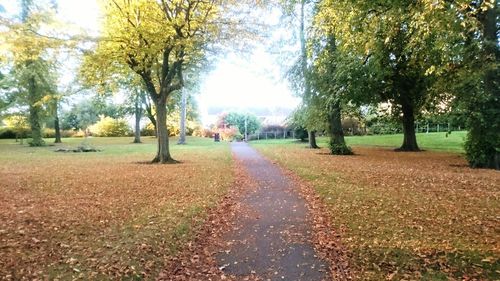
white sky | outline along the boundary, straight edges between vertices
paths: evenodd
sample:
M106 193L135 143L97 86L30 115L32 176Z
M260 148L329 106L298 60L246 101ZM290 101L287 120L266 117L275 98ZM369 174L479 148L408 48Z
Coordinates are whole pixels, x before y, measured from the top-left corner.
M212 106L232 108L237 108L244 110L249 107L279 107L294 108L300 102L299 98L293 96L285 81L281 80L280 68L273 57L266 50L266 46L262 46L255 49L253 53L244 57L231 53L218 61L213 70L202 81L199 94L197 94L198 103L203 121L207 125L207 109ZM73 23L87 30L92 34L97 34L99 27L99 9L95 0L58 0L58 9L62 20ZM15 0L0 0L0 4L4 7L8 14L17 12Z

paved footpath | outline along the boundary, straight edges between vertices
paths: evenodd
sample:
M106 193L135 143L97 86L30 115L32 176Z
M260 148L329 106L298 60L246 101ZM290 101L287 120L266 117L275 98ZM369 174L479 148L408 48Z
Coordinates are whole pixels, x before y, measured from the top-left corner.
M291 179L284 175L280 169L245 143L232 143L232 150L237 160L241 161L249 175L257 185L256 190L245 195L241 199L244 215L238 218L237 227L224 237L230 245L230 249L217 255L218 264L228 274L239 276L254 274L265 280L306 280L310 281L327 279L328 273L328 264L318 258L310 241L312 228L306 219L307 209L304 201L298 194Z

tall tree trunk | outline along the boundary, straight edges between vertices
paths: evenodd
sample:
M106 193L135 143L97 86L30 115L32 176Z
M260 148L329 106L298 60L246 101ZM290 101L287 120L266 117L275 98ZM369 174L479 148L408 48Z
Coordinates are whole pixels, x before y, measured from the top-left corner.
M157 123L157 139L158 143L157 148L157 153L156 157L151 161L154 163L177 163L177 161L172 158L170 154L169 147L169 137L167 125L167 116L166 99L162 100L161 99L156 103Z
M58 113L58 102L56 99L54 106L54 123L55 135L55 139L54 143L62 143L61 137L61 133L59 120Z
M136 96L134 102L135 126L134 135L134 139L133 143L141 143L141 135L140 129L141 113L142 109L140 105L140 93L136 93Z
M182 90L181 108L180 125L180 138L179 136L178 144L186 144L186 105L187 95L186 90Z
M301 0L300 5L300 25L299 36L301 51L301 66L302 78L304 82L304 93L303 99L306 104L310 104L313 98L311 94L311 84L309 80L307 61L306 37L305 30L305 10L306 0ZM314 149L319 148L316 142L316 136L314 130L308 129L308 136L309 148Z
M486 153L486 163L485 167L500 170L500 151L498 150L500 147L500 123L499 119L500 115L500 71L498 67L498 63L500 60L500 47L498 44L498 10L499 8L498 1L494 0L493 3L493 8L491 8L487 11L483 21L485 41L485 54L487 58L497 65L491 68L486 71L484 80L485 92L491 102L487 103L487 109L488 118L486 119L492 122L486 122L487 129L485 130L488 134L489 140L493 140L488 145L488 149Z
M148 118L153 125L154 127L155 133L157 133L157 122L155 118L155 116L152 109L151 102L148 101L148 98L146 94L142 93L141 92L141 96L144 106L145 106L146 114Z
M37 104L39 101L36 89L36 82L34 77L31 77L29 81L29 87L28 91L29 99L29 119L31 130L32 137L32 141L30 142L30 146L43 146L45 143L42 138L41 126L40 121L40 115L41 107Z
M320 147L317 145L316 138L316 132L313 130L308 130L308 136L309 148L313 149L317 149Z
M305 32L305 6L306 2L305 0L301 0L300 21L300 27L299 36L301 51L301 69L303 77L305 84L305 93L306 95L310 94L309 82L306 76L307 76L307 54Z
M331 104L328 116L329 116L330 138L330 143L332 144L345 146L346 145L342 126L341 115L341 109L340 104L338 101Z
M341 113L341 106L340 101L335 101L329 105L328 112L329 129L330 137L330 142L329 144L331 153L335 155L352 155L353 153L350 147L347 146L345 142L344 134L342 126Z
M417 144L415 129L415 125L414 106L410 102L404 101L401 103L403 115L402 117L403 129L404 138L402 146L397 150L402 151L418 151L420 150Z

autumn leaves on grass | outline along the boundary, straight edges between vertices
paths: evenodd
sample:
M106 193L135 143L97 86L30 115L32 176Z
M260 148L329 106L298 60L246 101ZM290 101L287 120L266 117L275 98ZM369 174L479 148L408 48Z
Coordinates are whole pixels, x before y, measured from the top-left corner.
M255 147L284 167L294 171L316 190L328 207L334 228L340 231L342 243L348 248L352 273L362 280L405 280L447 278L451 280L496 280L500 277L498 272L500 249L497 232L499 224L497 215L500 209L497 199L499 194L500 174L492 170L475 170L468 168L465 161L460 155L434 152L396 153L389 149L383 149L355 147L356 156L332 156L322 152L307 150L296 144L276 145L255 143Z
M190 239L193 232L204 218L205 210L213 206L227 191L233 180L230 153L227 144L214 145L210 139L192 139L189 147L175 148L174 152L179 159L190 159L179 165L141 165L134 163L139 159L148 159L152 153L143 146L135 146L125 139L96 139L92 140L105 152L90 155L55 153L49 148L41 148L26 157L26 148L11 145L8 153L0 153L0 249L0 275L12 280L27 279L92 279L154 278L164 266L165 260L174 255L183 244ZM134 153L113 154L113 151L123 149ZM0 142L0 150L8 149Z

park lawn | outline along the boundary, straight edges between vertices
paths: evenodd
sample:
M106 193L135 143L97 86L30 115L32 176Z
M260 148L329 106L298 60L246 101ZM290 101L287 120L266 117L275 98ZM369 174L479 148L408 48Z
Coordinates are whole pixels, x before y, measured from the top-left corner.
M444 132L422 133L417 133L417 141L420 148L425 150L444 151L462 153L464 152L463 146L466 135L466 131L455 131L450 134ZM396 148L401 146L403 139L403 134L394 134L390 135L379 135L357 136L347 136L346 139L347 144L353 146L375 146ZM320 138L320 144L326 147L328 142L328 138Z
M500 172L492 170L469 169L461 154L429 151L412 153L394 151L388 148L354 146L355 156L330 156L326 148L318 150L306 149L304 143L272 140L251 142L252 146L283 167L294 172L315 190L326 205L334 225L341 234L341 240L348 250L351 269L358 280L500 280L500 242L499 238L500 224L500 205L499 201Z
M143 144L131 144L132 138L91 138L85 139L64 139L62 145L32 148L15 144L13 140L0 140L0 275L7 280L104 279L153 279L163 267L165 260L175 254L181 245L190 239L190 235L203 219L206 210L211 207L226 193L233 182L233 164L229 145L225 143L215 143L210 139L188 138L188 145L175 145L176 139L171 139L172 156L182 163L174 165L152 165L143 163L152 159L156 148L154 138L143 138ZM55 153L57 147L77 147L83 141L97 148L102 152L76 153Z

